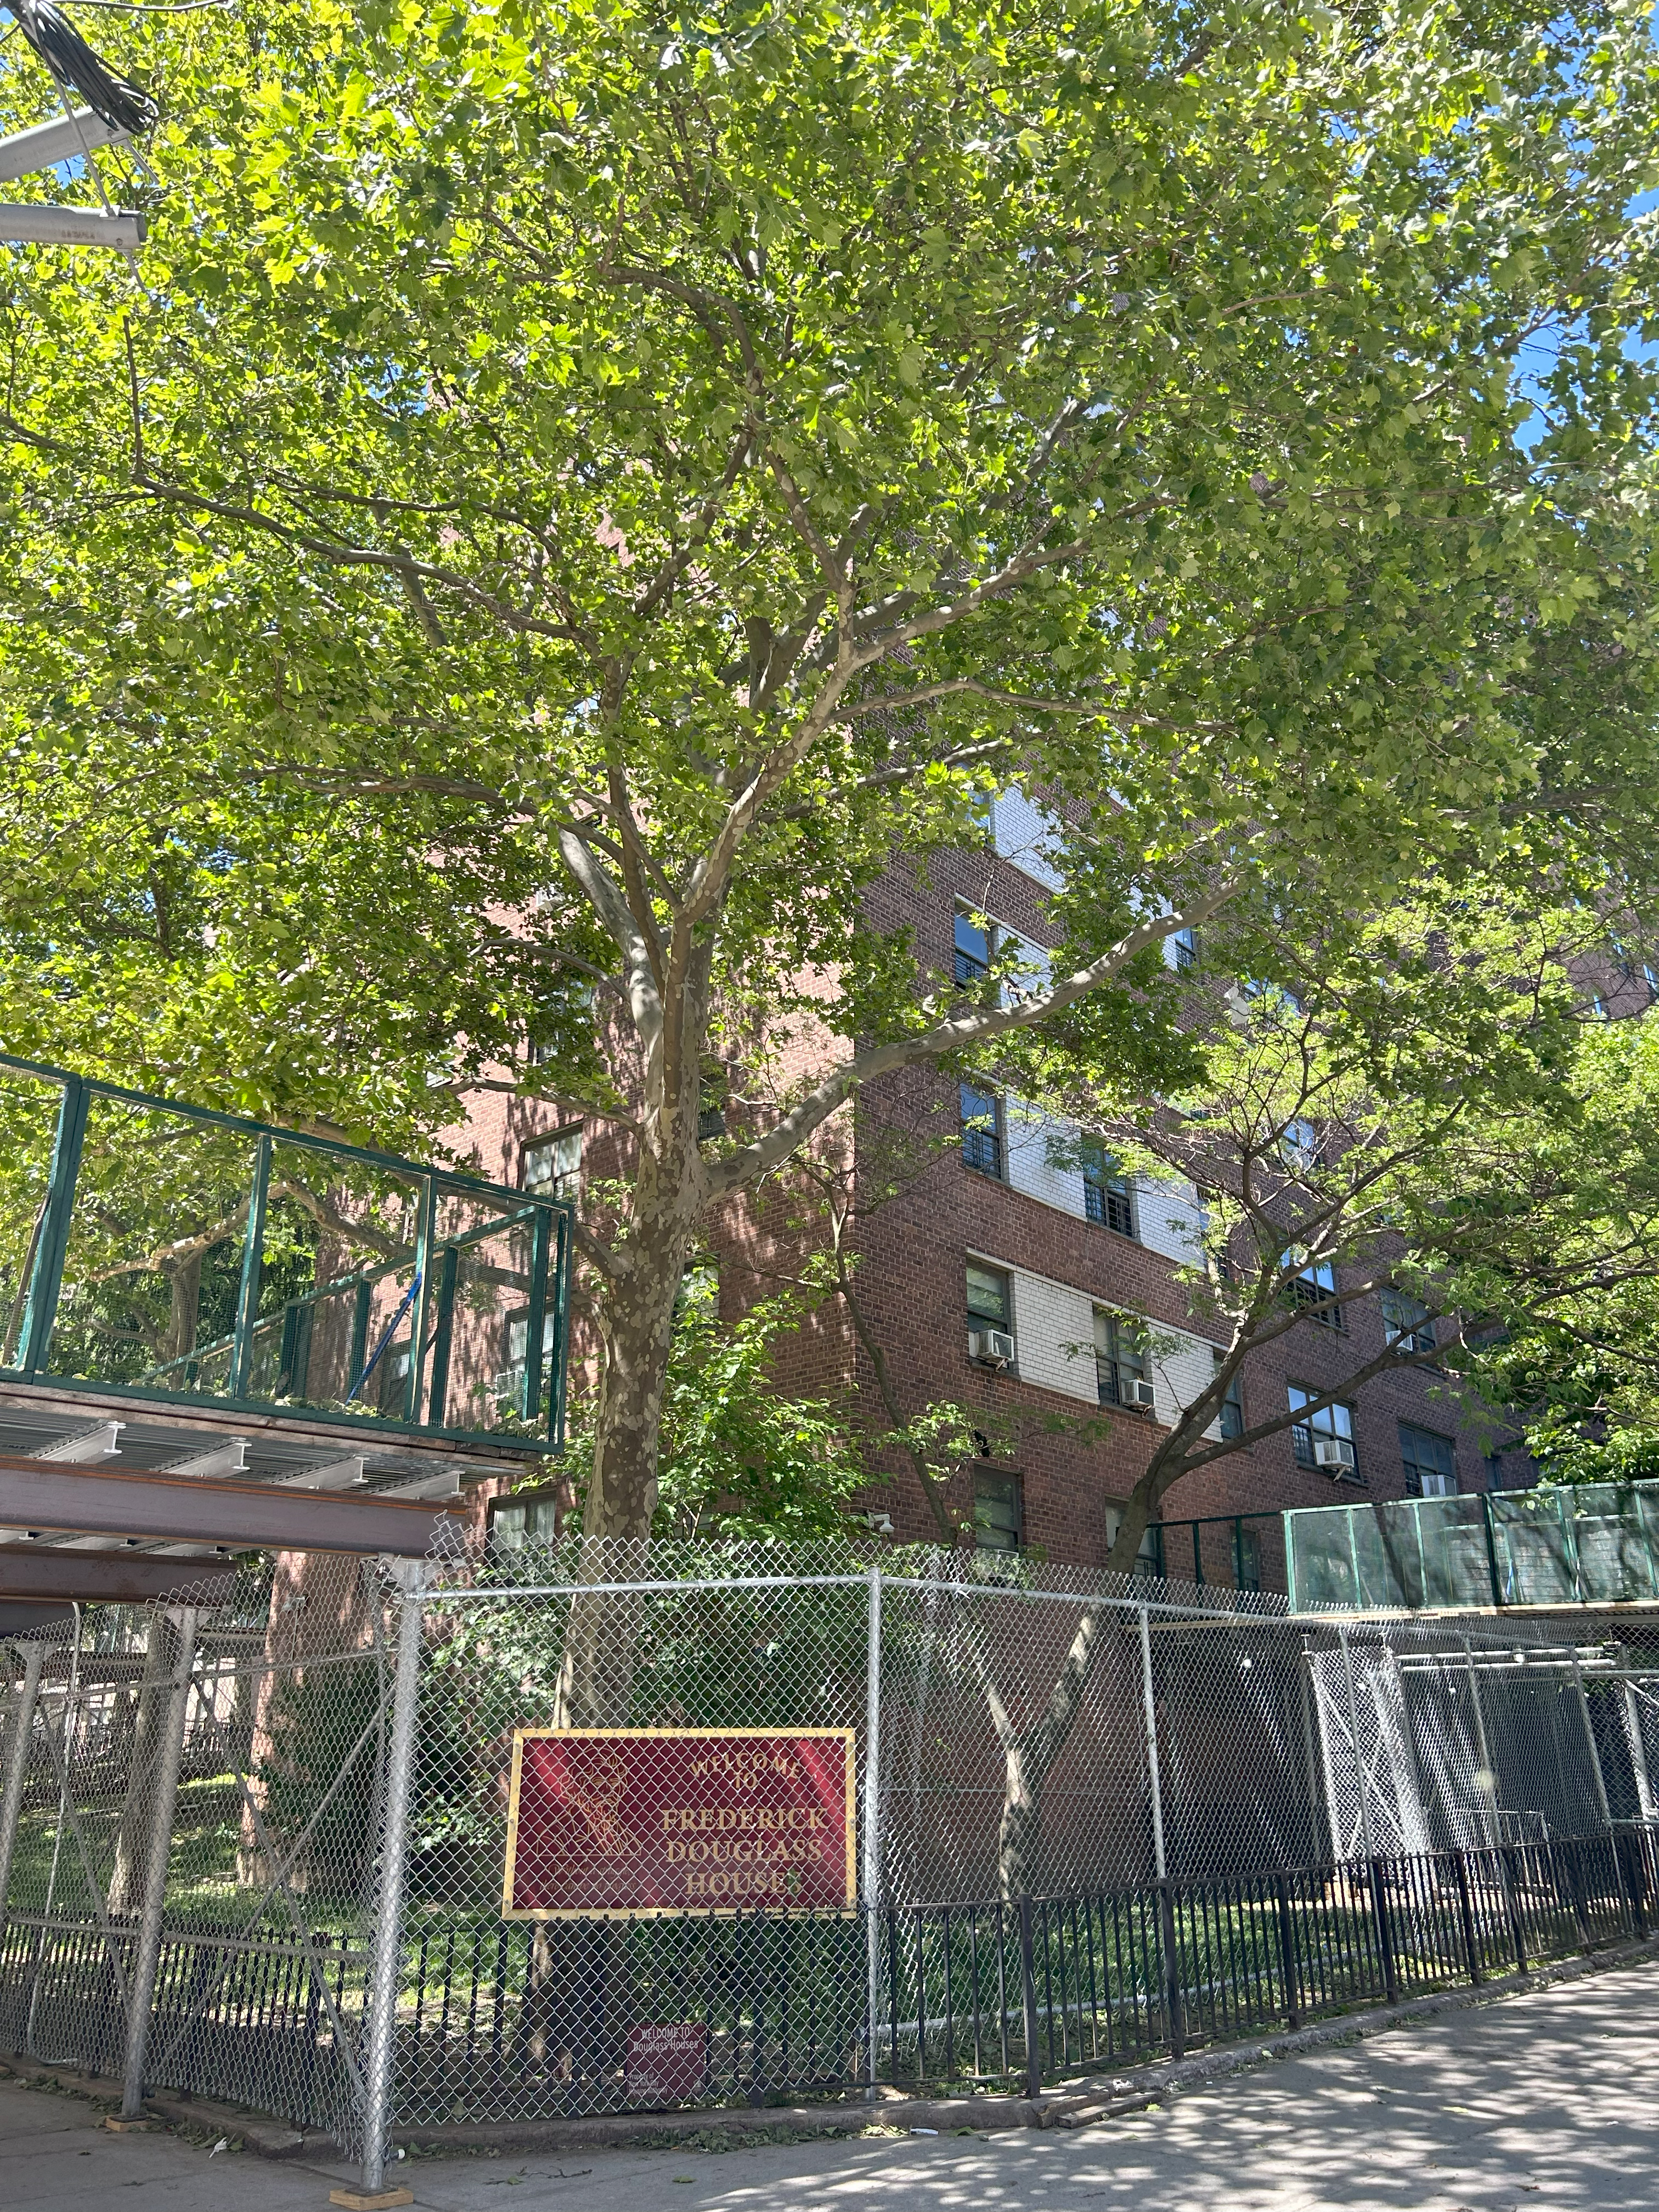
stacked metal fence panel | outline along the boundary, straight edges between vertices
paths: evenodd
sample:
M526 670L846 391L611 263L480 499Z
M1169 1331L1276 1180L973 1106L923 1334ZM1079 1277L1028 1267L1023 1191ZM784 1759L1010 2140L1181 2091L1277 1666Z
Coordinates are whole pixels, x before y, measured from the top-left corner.
M846 1548L588 1548L446 1561L394 1580L375 1563L286 1558L249 1577L234 1606L111 1609L15 1661L7 1708L0 1862L9 1861L0 1956L0 2047L283 2115L380 2157L397 2127L506 2124L599 2112L863 2096L878 2086L1027 2087L1626 1940L1655 1920L1659 1634L1636 1614L1571 1623L1291 1617L1277 1601L1038 1569L1030 1561ZM504 1915L514 1732L575 1723L625 1730L819 1729L851 1746L854 1883L842 1909Z

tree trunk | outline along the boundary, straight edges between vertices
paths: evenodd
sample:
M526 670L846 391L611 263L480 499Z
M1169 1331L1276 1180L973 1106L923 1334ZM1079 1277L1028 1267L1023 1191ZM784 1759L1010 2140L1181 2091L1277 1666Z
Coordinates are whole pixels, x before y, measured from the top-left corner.
M1036 1855L1042 1832L1041 1790L1034 1791L1023 1747L1017 1742L1006 1747L1005 1801L999 1830L999 1889L1003 1905L1016 1907L1021 1896L1030 1890L1036 1869Z
M180 1263L166 1268L169 1295L169 1316L167 1334L160 1352L162 1361L181 1358L194 1350L198 1322L202 1273L205 1253L199 1250Z
M582 1505L581 1582L599 1584L643 1572L657 1500L660 1423L676 1303L690 1239L690 1218L662 1224L652 1233L632 1235L618 1256L623 1271L606 1285L598 1306L602 1357L592 1473ZM555 1717L559 1726L619 1726L630 1719L639 1600L599 1591L573 1598Z
M149 1838L149 1790L162 1752L162 1739L172 1708L171 1692L165 1679L169 1670L166 1618L159 1609L152 1614L131 1735L125 1790L116 1832L107 1909L112 1917L133 1916L140 1910L143 1895Z
M1005 1798L999 1837L999 1885L1005 1904L1013 1904L1031 1884L1042 1833L1043 1788L1080 1708L1099 1647L1107 1615L1103 1608L1087 1606L1040 1721L1020 1735L1012 1730L999 1697L991 1698L992 1711L1006 1761ZM1155 1455L1127 1502L1106 1562L1106 1572L1128 1575L1133 1570L1156 1502L1175 1477L1164 1475L1170 1461L1167 1442Z

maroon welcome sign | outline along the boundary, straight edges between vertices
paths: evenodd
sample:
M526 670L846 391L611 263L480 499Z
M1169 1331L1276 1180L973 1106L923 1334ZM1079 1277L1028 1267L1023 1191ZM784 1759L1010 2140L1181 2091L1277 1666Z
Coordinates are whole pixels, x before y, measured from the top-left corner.
M735 1913L744 1911L852 1911L856 1902L854 1735L851 1729L538 1729L514 1732L503 1905L507 1919Z

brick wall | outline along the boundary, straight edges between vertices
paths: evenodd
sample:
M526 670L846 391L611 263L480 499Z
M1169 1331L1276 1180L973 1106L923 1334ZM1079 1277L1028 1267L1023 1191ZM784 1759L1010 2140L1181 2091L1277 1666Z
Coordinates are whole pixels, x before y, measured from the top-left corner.
M980 1473L1021 1479L1025 1540L1059 1560L1097 1565L1109 1549L1119 1506L1145 1468L1164 1421L1213 1372L1213 1349L1175 1273L1201 1233L1201 1216L1190 1188L1172 1182L1137 1186L1133 1238L1087 1219L1073 1134L1017 1101L1009 1102L1006 1181L971 1171L961 1157L957 1085L931 1071L908 1071L874 1085L818 1135L814 1160L846 1176L856 1205L849 1233L858 1295L888 1358L906 1415L946 1400L967 1407L981 1435ZM1453 1437L1460 1487L1485 1488L1492 1471L1446 1376L1401 1366L1356 1394L1357 1483L1297 1465L1288 1431L1182 1480L1164 1503L1166 1522L1406 1495L1399 1422ZM995 848L897 862L868 895L872 927L910 933L922 966L949 988L957 902L971 902L1036 948L1048 940L1044 816L1027 799L1005 793L994 807ZM720 1208L708 1225L726 1319L799 1276L828 1234L820 1197L806 1177L785 1174ZM1383 1322L1375 1300L1344 1307L1342 1333L1304 1322L1248 1365L1243 1384L1247 1425L1285 1410L1289 1383L1317 1391L1383 1346ZM823 1301L778 1348L777 1387L793 1394L845 1399L872 1429L884 1424L874 1376L843 1304ZM492 1180L519 1182L526 1146L570 1120L554 1106L482 1092L451 1141ZM1158 1414L1097 1405L1092 1317L1097 1305L1147 1318ZM815 1021L810 1006L772 1040L769 1065L737 1080L727 1116L732 1132L847 1048ZM969 1358L965 1270L970 1254L1007 1271L1012 1283L1017 1369L998 1374ZM890 1513L901 1535L930 1538L936 1526L906 1464L878 1461L866 1504ZM584 1183L627 1170L627 1140L592 1116L585 1128ZM592 1384L592 1339L578 1312L573 1334L572 1395ZM965 1470L951 1486L951 1512L972 1522L975 1471ZM1232 1539L1225 1531L1201 1539L1207 1573ZM1273 1583L1279 1545L1263 1528L1263 1579ZM1191 1572L1190 1534L1182 1534L1170 1571ZM1510 1457L1510 1479L1526 1480L1524 1458Z

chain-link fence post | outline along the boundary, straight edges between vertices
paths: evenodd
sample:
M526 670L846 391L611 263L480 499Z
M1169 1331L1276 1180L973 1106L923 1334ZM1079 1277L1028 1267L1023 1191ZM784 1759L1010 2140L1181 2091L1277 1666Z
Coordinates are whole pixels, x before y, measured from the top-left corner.
M361 2191L332 2191L330 2201L359 2208L368 2203L388 2206L412 2203L411 2191L386 2188L385 2175L395 2081L397 2009L401 1977L403 1911L410 1774L419 1695L424 1595L431 1573L424 1561L399 1561L387 1565L403 1591L391 1731L387 1748L384 1819L372 1982L369 1995L364 2084L363 2145Z
M1476 1731L1476 1746L1479 1765L1477 1780L1486 1818L1489 1845L1495 1848L1503 1841L1497 1795L1497 1779L1487 1737L1484 1707L1470 1640L1466 1635L1462 1638Z
M1162 1884L1167 1875L1150 1633L1149 1608L1144 1604L1138 1609L1142 1671L1142 1683L1156 1879Z
M1589 1704L1580 1660L1575 1652L1571 1663L1576 1692L1587 1744L1596 1802L1603 1826L1611 1832L1612 1819L1599 1747Z
M198 1609L185 1605L171 1614L175 1630L175 1662L165 1728L154 1784L140 1924L129 1988L121 2118L136 2119L142 2112L144 2065L161 1940L179 1778L183 1753L196 1644Z
M867 2100L875 2101L878 2081L877 2029L880 1981L880 1955L877 1918L880 1872L879 1790L880 1730L881 1717L882 1580L879 1566L872 1565L868 1571L865 1788L861 1879L866 1933Z
M6 1744L6 1772L3 1796L0 1800L0 1936L3 1935L7 1917L10 1871L33 1738L33 1720L46 1650L45 1644L37 1638L21 1646L24 1656L24 1673Z
M1364 1856L1369 1865L1374 1861L1371 1837L1366 1771L1359 1730L1356 1688L1347 1626L1340 1624L1338 1632L1344 1667L1347 1708L1358 1790L1360 1831Z
M1629 1675L1632 1662L1628 1645L1618 1646L1618 1663L1625 1677L1623 1683L1623 1699L1640 1819L1650 1826L1656 1820L1655 1802L1645 1755L1639 1701Z

